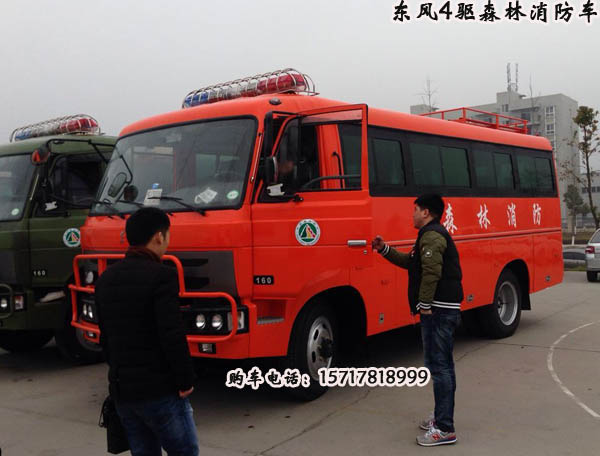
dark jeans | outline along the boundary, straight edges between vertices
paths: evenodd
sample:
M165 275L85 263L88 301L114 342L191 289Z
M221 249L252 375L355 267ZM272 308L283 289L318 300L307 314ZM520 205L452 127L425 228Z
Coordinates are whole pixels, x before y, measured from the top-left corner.
M165 449L169 456L197 456L199 452L196 427L194 421L192 408L188 399L182 399L174 394L159 399L131 402L116 402L116 408L127 434L132 456L158 456L162 454L161 447Z
M453 357L454 335L456 329L460 322L460 310L432 307L432 315L421 315L421 330L423 343L425 367L429 369L432 375L434 392L435 408L434 414L436 427L445 432L454 432L454 402L456 387L456 381Z

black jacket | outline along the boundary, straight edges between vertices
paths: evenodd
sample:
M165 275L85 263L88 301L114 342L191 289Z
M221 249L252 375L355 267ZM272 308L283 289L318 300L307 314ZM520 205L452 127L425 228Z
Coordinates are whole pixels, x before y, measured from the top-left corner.
M97 281L95 295L97 311L101 333L101 343L109 365L109 392L116 400L131 401L156 398L188 389L193 385L194 371L185 336L178 300L178 283L175 269L155 261L148 255L128 253L125 259L109 267Z

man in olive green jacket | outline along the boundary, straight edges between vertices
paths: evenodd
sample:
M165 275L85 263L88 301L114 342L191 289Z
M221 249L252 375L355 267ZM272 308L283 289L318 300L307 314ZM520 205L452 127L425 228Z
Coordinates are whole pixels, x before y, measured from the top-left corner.
M419 425L426 433L422 436L417 437L417 444L424 446L433 446L455 443L457 439L454 426L454 399L456 384L453 357L453 346L454 332L460 321L460 304L463 299L462 276L458 252L453 240L448 232L439 222L444 210L444 202L440 195L422 195L414 201L415 205L413 216L414 227L419 230L417 240L410 254L399 252L385 243L381 236L376 236L372 243L373 248L394 265L407 269L409 277L408 295L411 312L420 314L425 366L431 371L434 387L435 411Z

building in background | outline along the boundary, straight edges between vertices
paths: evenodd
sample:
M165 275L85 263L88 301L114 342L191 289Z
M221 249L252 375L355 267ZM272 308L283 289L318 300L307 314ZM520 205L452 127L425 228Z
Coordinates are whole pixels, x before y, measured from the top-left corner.
M573 120L577 113L578 105L577 101L563 94L546 95L528 98L518 92L518 85L511 82L509 73L507 90L496 94L495 102L470 107L474 109L515 117L528 121L528 134L546 136L550 141L554 150L559 183L559 194L561 202L561 212L563 223L567 222L568 214L563 198L569 184L573 184L581 189L582 185L578 185L575 178L566 176L563 170L569 168L579 172L580 168L580 155L578 150L576 137L577 127ZM410 106L410 113L415 114L422 114L433 111L425 104ZM483 114L475 117L481 120L492 122L491 118ZM599 182L595 188L600 188Z

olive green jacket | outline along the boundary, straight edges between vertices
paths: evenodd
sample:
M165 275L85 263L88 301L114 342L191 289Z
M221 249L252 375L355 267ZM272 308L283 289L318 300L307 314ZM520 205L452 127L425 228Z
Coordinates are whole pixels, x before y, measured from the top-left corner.
M419 292L419 297L420 307L424 310L429 309L434 298L438 282L442 276L443 258L444 253L447 247L446 239L440 234L434 231L427 231L421 238L419 247L421 255L422 274ZM400 252L386 244L385 248L380 252L382 256L393 264L402 268L408 269L411 254Z

